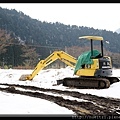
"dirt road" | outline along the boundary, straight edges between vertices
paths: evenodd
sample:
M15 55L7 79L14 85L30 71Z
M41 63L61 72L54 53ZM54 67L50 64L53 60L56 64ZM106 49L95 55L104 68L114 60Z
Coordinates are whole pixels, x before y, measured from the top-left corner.
M120 99L106 98L93 95L89 94L85 94L73 91L68 91L64 90L64 91L53 89L49 89L41 88L33 86L28 86L16 84L0 84L0 91L16 94L26 95L28 96L40 98L53 102L63 107L65 107L71 110L75 113L75 115L74 117L72 116L75 120L76 118L75 116L96 116L100 115L107 116L117 116L117 119L120 119L119 114L120 116ZM74 98L73 100L67 98L70 97ZM5 87L2 87L3 86Z

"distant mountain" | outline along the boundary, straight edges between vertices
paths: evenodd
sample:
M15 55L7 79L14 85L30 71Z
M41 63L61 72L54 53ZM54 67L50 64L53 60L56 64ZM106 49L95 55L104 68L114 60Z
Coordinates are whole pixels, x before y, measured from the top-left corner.
M88 27L72 25L65 25L61 23L58 22L54 23L42 22L36 19L33 19L27 15L26 15L22 12L18 12L14 9L12 10L4 9L0 8L0 28L13 33L13 35L20 39L19 40L19 42L22 42L22 44L31 45L48 46L52 48L62 48L74 46L84 46L88 45L88 41L82 41L78 40L79 37L85 35L92 35L103 36L104 40L104 45L105 49L110 50L108 51L120 53L120 50L116 48L120 48L120 35L117 34L112 32L112 31L101 30ZM109 41L109 44L106 44L106 41ZM98 44L96 43L98 46L99 44L98 42Z
M119 28L114 32L117 32L119 35L120 31L120 28Z
M36 60L35 64L36 63L37 63L39 59L44 59L51 53L56 50L65 50L65 48L75 48L80 47L78 48L83 48L89 46L89 41L80 40L78 39L80 36L91 35L102 36L104 39L103 43L104 45L105 50L110 51L108 52L114 53L110 56L112 56L114 60L118 60L116 66L120 63L120 59L119 55L120 51L120 34L117 34L117 32L103 30L91 28L90 27L71 25L65 25L61 23L58 22L54 23L49 23L44 21L42 22L36 19L33 19L27 15L26 15L22 12L18 12L14 9L10 10L6 9L4 9L0 7L0 27L1 31L5 30L5 34L0 35L0 39L4 37L5 41L4 45L9 44L6 48L4 53L1 53L1 50L0 53L0 66L5 64L15 66L21 66L24 64L23 63L28 66L32 66L30 65L33 64L33 60ZM71 49L72 52L73 50L74 55L76 55L75 51L81 53L76 49ZM100 46L99 42L94 44ZM1 42L0 46L3 46L3 43ZM36 56L35 52L37 53L39 57ZM11 45L10 41L14 42ZM11 36L9 38L8 32ZM19 45L23 45L22 47ZM22 58L20 57L24 57L24 59ZM2 47L1 48L3 51Z

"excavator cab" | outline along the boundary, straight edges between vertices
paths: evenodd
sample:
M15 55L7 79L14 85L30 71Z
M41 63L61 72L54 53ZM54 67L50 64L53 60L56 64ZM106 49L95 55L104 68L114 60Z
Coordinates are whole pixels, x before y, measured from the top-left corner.
M90 40L91 46L91 50L83 53L78 57L78 61L77 61L74 73L75 74L79 76L93 76L104 77L108 77L112 75L112 67L111 58L108 56L104 56L103 49L103 37L97 36L82 36L84 37L79 37L79 39L86 39ZM95 40L100 41L101 49L101 51L99 51L95 49L93 49L93 41ZM84 68L82 67L84 64Z

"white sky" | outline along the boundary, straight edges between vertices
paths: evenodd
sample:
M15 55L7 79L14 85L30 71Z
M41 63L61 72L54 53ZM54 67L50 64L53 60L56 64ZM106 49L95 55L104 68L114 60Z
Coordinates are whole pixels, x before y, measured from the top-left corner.
M68 25L74 25L81 26L92 27L95 29L100 29L114 31L120 28L120 4L118 3L0 3L0 7L10 9L16 9L17 11L21 11L25 14L28 15L33 18L41 21L52 22L59 22Z
M95 95L100 96L106 97L119 98L120 100L120 91L119 93L120 87L120 82L115 83L110 86L109 88L105 89L75 89L63 86L62 85L54 86L55 83L56 85L56 80L61 79L65 77L73 77L73 69L69 68L71 67L65 67L67 68L55 69L51 69L41 70L38 75L34 77L32 81L19 81L20 76L24 74L31 74L33 70L29 70L5 69L0 69L0 83L16 84L36 86L38 87L45 88L58 89L64 91L62 90L76 91L82 93L86 93ZM71 114L75 115L75 113L73 111L54 103L43 99L16 94L7 93L3 91L2 93L0 90L0 115L6 115L4 114L13 115L25 115L23 114L28 115L46 115L44 114L51 115L67 115ZM66 95L60 95L65 99L75 100L80 101L84 99L79 99L75 97L71 97ZM113 75L115 76L119 76L120 70L120 69L113 69ZM45 92L45 94L60 96L59 94L54 94L49 92ZM0 85L0 87L4 88L8 86L6 86ZM19 88L18 88L14 88L18 90L24 90ZM41 91L36 91L39 92Z

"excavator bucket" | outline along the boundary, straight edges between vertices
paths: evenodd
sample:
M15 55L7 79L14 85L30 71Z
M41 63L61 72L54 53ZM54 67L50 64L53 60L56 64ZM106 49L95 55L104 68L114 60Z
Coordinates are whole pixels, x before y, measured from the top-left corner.
M18 79L21 81L23 81L27 80L27 77L31 74L23 74L25 75L20 75L22 76Z

